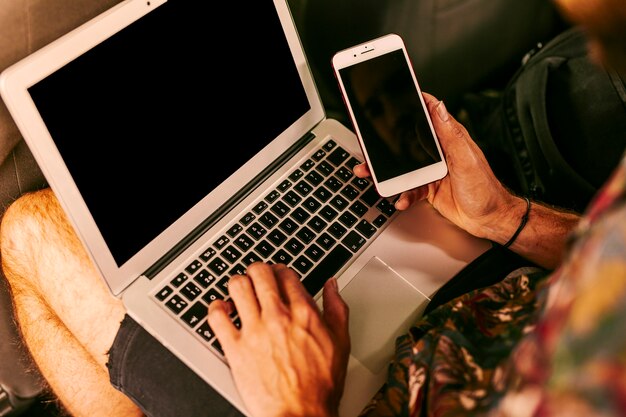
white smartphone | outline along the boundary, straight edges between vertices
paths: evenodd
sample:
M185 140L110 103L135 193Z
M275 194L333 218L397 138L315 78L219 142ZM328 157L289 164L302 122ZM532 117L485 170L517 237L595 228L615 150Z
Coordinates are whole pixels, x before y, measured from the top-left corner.
M403 41L399 35L389 34L338 52L333 56L332 64L342 95L376 187L381 196L388 197L442 179L448 172L445 159Z

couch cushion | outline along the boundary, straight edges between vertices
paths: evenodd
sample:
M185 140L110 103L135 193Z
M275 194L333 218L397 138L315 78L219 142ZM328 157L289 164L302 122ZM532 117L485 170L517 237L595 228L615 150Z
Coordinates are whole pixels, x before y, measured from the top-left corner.
M4 69L86 21L90 18L104 11L121 0L4 0L0 10L0 72ZM2 164L11 151L22 138L4 103L0 100L0 164Z

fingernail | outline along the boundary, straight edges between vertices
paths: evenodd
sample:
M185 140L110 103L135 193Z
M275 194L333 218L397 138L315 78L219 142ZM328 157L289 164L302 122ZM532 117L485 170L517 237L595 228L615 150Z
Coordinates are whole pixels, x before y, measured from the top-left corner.
M449 119L449 114L442 100L437 104L436 109L437 113L439 117L443 122L447 122Z
M336 291L338 290L338 286L336 278L330 278L330 284L333 290Z

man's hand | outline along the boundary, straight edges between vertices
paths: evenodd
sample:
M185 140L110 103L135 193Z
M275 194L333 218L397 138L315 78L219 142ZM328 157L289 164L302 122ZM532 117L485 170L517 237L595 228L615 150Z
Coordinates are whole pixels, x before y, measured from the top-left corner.
M229 291L241 320L241 330L236 328L229 317L232 307L221 301L213 302L209 309L209 321L222 346L240 394L249 412L255 417L300 416L336 417L339 403L343 391L350 348L348 329L348 307L339 295L335 279L329 279L323 290L323 315L303 286L295 272L283 265L270 265L263 263L256 263L249 266L246 275L235 275L229 281Z
M439 181L402 193L396 203L397 210L405 210L416 201L426 199L445 217L462 228L477 236L491 238L488 234L490 225L503 223L503 219L511 218L513 230L514 231L525 209L525 203L511 194L494 175L483 153L470 137L466 129L447 112L443 103L430 95L424 94L434 127L443 149L449 170L448 175ZM367 164L360 164L353 169L358 177L366 177L371 175Z
M396 204L397 210L406 210L416 201L426 199L442 215L471 234L503 244L513 236L526 210L526 202L508 191L495 176L481 150L471 138L465 128L448 113L443 103L430 95L424 94L434 127L445 155L449 171L448 175L441 180L401 194ZM548 268L555 268L561 260L566 240L579 218L577 214L553 208L533 202L528 223L510 247L514 251L541 266ZM370 171L365 163L354 167L355 174L360 177L370 176Z

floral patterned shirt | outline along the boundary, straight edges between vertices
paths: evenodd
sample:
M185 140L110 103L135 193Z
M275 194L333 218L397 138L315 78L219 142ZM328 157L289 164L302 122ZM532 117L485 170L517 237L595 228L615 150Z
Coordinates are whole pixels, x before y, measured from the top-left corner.
M408 334L398 339L395 361L390 365L388 382L363 412L362 417L391 416L484 416L489 417L626 416L626 158L597 196L571 238L567 254L561 267L551 274L532 268L518 269L496 285L473 291L435 309L414 326Z

